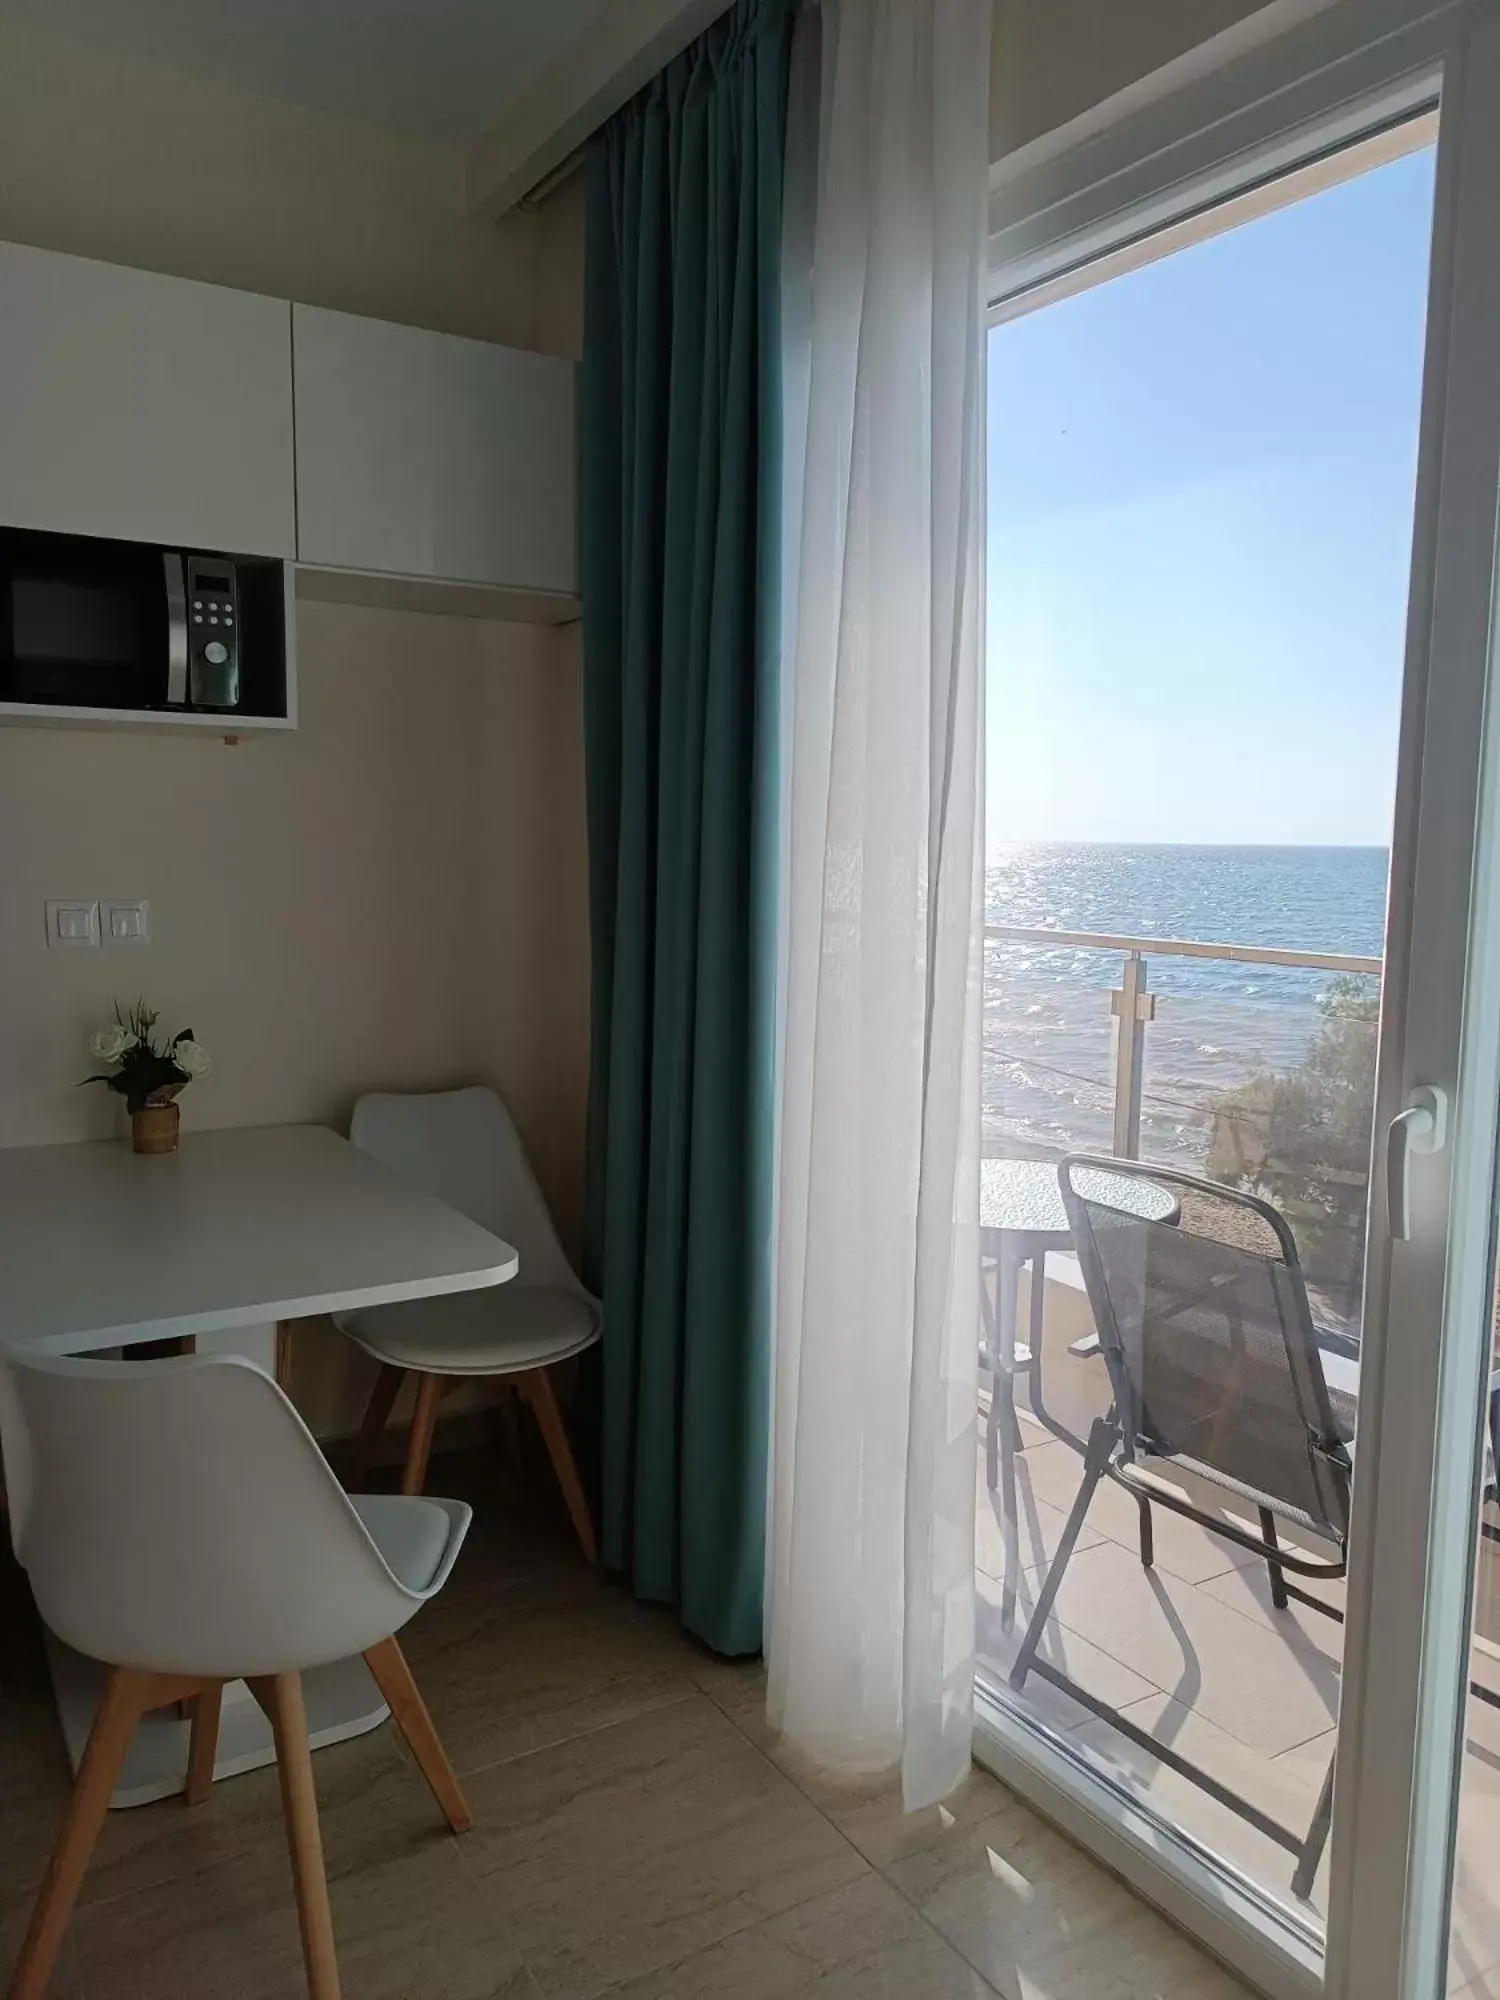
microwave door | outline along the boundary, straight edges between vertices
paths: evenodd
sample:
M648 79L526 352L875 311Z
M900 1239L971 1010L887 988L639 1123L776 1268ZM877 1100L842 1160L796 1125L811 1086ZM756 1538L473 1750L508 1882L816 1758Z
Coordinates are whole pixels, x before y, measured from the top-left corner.
M0 530L0 699L53 706L119 708L160 708L168 701L171 574L158 547L25 530Z

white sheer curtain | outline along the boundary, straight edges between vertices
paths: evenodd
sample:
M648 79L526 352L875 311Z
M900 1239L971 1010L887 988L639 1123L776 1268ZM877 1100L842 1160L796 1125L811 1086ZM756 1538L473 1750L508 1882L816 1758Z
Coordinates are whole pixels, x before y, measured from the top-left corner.
M991 0L823 0L797 50L787 188L788 482L787 841L768 1655L772 1722L826 1766L855 1772L901 1765L908 1807L940 1799L967 1769L972 1720L982 833L983 266ZM795 112L807 62L818 62L815 165L801 172Z

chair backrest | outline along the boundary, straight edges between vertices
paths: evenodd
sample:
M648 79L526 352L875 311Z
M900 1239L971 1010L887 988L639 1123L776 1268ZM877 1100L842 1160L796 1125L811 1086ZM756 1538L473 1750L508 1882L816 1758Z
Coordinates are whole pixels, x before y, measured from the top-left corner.
M227 1356L139 1362L10 1355L0 1367L0 1425L15 1546L46 1625L71 1648L113 1665L227 1677L303 1669L360 1653L401 1627L421 1600L396 1581L294 1408L272 1380L246 1360Z
M1342 1542L1347 1535L1348 1461L1332 1409L1294 1237L1273 1206L1236 1190L1144 1163L1073 1156L1058 1167L1061 1188L1129 1453L1182 1459Z
M505 1105L493 1091L478 1086L437 1093L373 1093L358 1099L349 1129L352 1143L511 1244L520 1256L517 1283L585 1293L560 1244L548 1210Z

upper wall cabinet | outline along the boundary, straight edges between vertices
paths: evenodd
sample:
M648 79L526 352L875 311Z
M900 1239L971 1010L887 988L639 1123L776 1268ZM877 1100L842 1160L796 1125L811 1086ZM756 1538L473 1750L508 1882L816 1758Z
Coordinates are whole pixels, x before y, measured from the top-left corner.
M288 302L11 244L0 244L0 524L287 558L295 554L290 308Z
M571 362L296 304L293 309L299 556L305 564L566 594L576 592L576 370Z

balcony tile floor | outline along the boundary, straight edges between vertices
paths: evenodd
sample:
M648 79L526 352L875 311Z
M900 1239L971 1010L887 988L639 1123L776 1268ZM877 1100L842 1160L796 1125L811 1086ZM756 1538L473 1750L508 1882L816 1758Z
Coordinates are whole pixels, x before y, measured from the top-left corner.
M1276 1611L1261 1559L1191 1522L1155 1508L1155 1569L1141 1563L1134 1498L1107 1481L1097 1492L1059 1593L1042 1652L1097 1696L1288 1826L1307 1826L1335 1744L1343 1626L1300 1604ZM1019 1567L1016 1620L1007 1628L1003 1618L1005 1540L998 1501L986 1488L980 1451L977 1549L980 1651L989 1679L1002 1687L1081 1478L1081 1457L1029 1416L1023 1377L1019 1395L1025 1449L1018 1455ZM1288 1904L1293 1856L1048 1682L1032 1679L1016 1700L1081 1746L1178 1825ZM1465 1770L1449 1991L1463 2000L1500 2000L1500 1711L1473 1702ZM1076 1360L1049 1330L1044 1348L1046 1408L1081 1436L1106 1399L1102 1362ZM1500 1652L1478 1655L1474 1672L1500 1689ZM1326 1912L1328 1863L1326 1855L1311 1900L1320 1919ZM1331 1605L1343 1606L1341 1583L1309 1585ZM1200 1484L1192 1496L1213 1513L1225 1497ZM1488 1581L1496 1545L1486 1543L1483 1603L1500 1595ZM1225 1517L1255 1527L1232 1507Z

